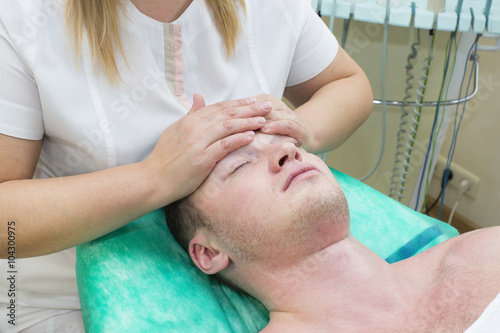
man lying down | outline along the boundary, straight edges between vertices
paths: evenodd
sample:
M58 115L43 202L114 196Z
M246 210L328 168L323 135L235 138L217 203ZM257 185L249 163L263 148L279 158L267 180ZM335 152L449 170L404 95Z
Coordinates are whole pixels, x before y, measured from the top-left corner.
M168 222L174 236L188 252L196 266L207 274L215 274L229 284L248 293L261 301L270 312L270 321L263 332L460 332L500 332L500 226L472 232L451 239L425 252L398 263L389 264L351 236L348 207L344 194L327 166L317 157L304 151L292 138L258 133L252 143L235 151L219 162L203 185L192 195L165 208Z

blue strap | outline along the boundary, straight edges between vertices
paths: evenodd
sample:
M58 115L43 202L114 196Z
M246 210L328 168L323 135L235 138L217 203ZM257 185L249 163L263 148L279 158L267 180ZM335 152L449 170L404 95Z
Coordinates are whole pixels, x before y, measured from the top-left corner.
M442 235L441 230L435 226L431 226L423 231L385 259L389 263L393 263L410 257L417 253L421 249L427 245L438 237Z

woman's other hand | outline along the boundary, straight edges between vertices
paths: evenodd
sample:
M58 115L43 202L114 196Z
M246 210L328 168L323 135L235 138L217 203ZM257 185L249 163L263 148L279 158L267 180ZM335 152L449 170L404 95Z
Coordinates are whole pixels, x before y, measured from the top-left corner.
M266 120L266 124L261 129L261 131L267 134L275 134L284 135L292 137L298 141L300 145L307 149L307 139L305 126L299 118L297 113L295 112L284 102L271 95L263 94L256 97L258 102L270 102L272 105L272 111L265 116Z

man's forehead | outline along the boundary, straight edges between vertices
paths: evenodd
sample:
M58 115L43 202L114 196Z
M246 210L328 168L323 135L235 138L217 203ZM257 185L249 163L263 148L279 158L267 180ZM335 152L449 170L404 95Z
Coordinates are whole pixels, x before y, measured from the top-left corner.
M266 134L256 130L254 140L249 144L245 146L240 147L233 152L227 155L228 156L232 154L262 147L267 145L271 145L282 141L292 139L291 137L282 135L272 134Z

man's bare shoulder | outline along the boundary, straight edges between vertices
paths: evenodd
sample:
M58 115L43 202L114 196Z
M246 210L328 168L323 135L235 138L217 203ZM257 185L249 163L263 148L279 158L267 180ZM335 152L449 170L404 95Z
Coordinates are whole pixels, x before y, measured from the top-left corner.
M439 297L441 290L441 300L446 292L453 295L453 307L459 319L458 312L464 313L464 323L470 325L475 321L488 305L500 292L500 227L491 227L477 230L458 236L452 247L443 262L441 283L437 285L435 292Z
M492 227L478 230L457 236L403 262L402 265L403 271L412 276L417 276L423 281L427 281L428 287L427 291L420 307L422 311L418 313L417 319L420 327L430 327L427 331L462 332L474 322L500 291L500 227Z
M494 226L492 227L482 228L462 234L463 235L458 236L458 238L464 238L474 236L482 235L482 237L500 237L500 226Z
M450 239L414 257L435 257L440 258L446 261L450 264L450 261L458 261L479 260L479 262L486 260L489 264L500 261L500 226L496 226L472 231ZM425 258L425 260L429 260L429 258Z
M442 276L445 271L456 270L463 273L472 272L480 272L482 277L486 279L494 277L500 283L499 275L500 277L500 226L475 230L450 239L428 250L417 255L395 264L411 275L417 275L425 271L425 277L431 281Z
M479 263L485 262L489 264L500 263L500 226L485 228L469 232L456 237L455 243L450 252L450 260L473 260Z

